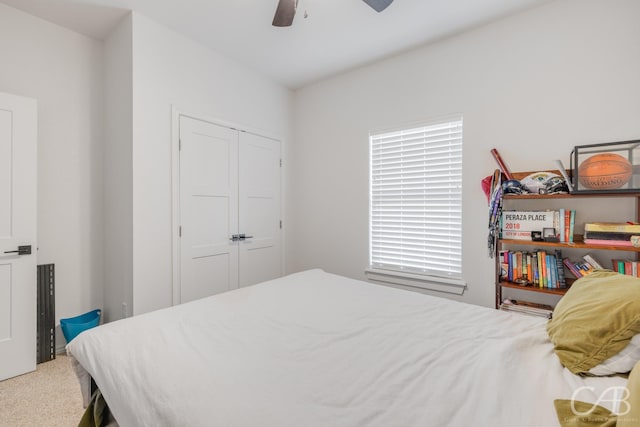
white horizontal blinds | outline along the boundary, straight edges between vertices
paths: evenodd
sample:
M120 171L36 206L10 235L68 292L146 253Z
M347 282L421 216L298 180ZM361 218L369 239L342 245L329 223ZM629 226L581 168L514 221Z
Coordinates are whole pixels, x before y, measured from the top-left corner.
M461 227L462 195L462 118L451 121L403 130L372 135L370 139L371 147L370 206L370 259L372 267L440 276L461 277L462 251Z

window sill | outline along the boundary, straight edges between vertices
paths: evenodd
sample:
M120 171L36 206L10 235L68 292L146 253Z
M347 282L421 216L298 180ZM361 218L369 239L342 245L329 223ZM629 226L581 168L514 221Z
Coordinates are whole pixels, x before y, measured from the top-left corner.
M463 295L467 283L461 279L456 279L434 276L428 276L389 270L375 269L370 269L365 270L366 275L369 280L373 281L419 288L458 295Z

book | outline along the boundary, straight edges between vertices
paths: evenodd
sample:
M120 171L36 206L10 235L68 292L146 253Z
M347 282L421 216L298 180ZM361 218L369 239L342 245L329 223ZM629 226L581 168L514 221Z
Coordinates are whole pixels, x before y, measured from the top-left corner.
M563 258L563 263L568 269L575 278L579 278L584 276L583 275L575 265L569 258Z
M563 289L567 287L566 279L564 271L564 266L563 262L562 253L560 249L556 249L555 252L556 267L558 279L558 287Z
M566 211L565 209L565 227L563 231L565 236L564 238L564 242L567 243L569 242L570 224L571 210L567 209Z
M570 214L570 219L569 234L569 238L568 243L574 243L574 235L575 217L576 211L571 209Z
M630 241L632 236L636 236L640 234L632 233L615 232L593 231L585 231L584 236L585 239L607 240L618 241Z
M585 244L597 245L612 246L632 246L632 245L631 241L613 240L593 239L589 239L585 238L584 241Z
M585 276L591 273L595 270L592 266L589 265L585 262L578 262L576 265L578 266L584 276Z
M540 273L539 287L547 287L548 282L547 280L546 257L546 253L543 249L538 252L538 261L540 268Z
M553 307L547 305L528 302L519 300L515 300L505 299L500 306L500 310L506 311L515 312L523 314L535 316L542 317L549 319L552 317Z
M604 269L604 267L599 263L589 254L585 254L583 257L583 259L595 269Z
M619 223L605 222L595 222L593 223L585 223L585 234L587 231L598 232L610 232L625 233L640 234L640 224Z
M555 258L553 255L549 254L547 256L548 285L549 288L557 288L557 276L555 264Z
M559 240L562 244L563 243L567 242L566 238L565 227L565 209L560 207L559 212L559 223L560 221L558 232L559 236Z

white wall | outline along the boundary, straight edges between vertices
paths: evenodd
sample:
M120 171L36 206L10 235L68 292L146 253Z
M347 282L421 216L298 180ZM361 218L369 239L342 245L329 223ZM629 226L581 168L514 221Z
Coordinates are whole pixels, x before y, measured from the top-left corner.
M133 13L133 299L133 313L137 314L171 305L172 292L171 141L171 109L173 105L185 112L223 120L283 138L285 158L290 134L291 94L289 90L141 15Z
M0 91L35 98L38 102L38 264L56 263L56 319L77 315L102 305L103 246L102 179L102 44L91 39L4 5L0 3Z
M568 165L570 150L576 145L640 138L640 54L640 27L636 22L640 12L640 2L633 0L559 0L463 34L301 89L295 95L291 214L294 219L290 249L290 272L315 267L361 279L368 262L368 131L458 113L464 114L463 241L464 275L469 287L462 300L488 306L493 306L493 263L487 256L487 206L480 188L480 180L496 168L489 149L497 148L511 169L517 171L554 169L553 159L561 159ZM600 209L608 209L603 201Z
M133 299L132 295L133 277L133 198L132 194L133 174L132 157L133 123L132 111L133 107L132 94L133 79L132 58L132 22L131 15L127 15L113 30L104 42L105 128L104 160L104 260L105 264L104 285L104 317L106 322L128 316L132 313Z

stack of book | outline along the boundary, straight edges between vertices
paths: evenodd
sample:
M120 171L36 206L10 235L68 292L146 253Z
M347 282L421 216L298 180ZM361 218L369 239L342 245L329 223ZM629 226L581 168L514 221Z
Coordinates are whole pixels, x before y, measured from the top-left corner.
M640 224L630 223L615 223L595 222L593 223L585 223L584 242L588 244L615 246L632 246L631 236L640 236Z
M500 310L514 312L551 319L553 311L553 307L547 305L517 300L505 299L500 306Z
M535 287L561 289L567 287L564 273L562 252L558 249L548 252L542 249L538 249L530 252L517 250L513 251L507 250L503 250L499 253L502 270L502 279L511 282L520 283L524 285L530 285Z
M563 263L576 279L577 278L583 277L589 274L598 269L604 269L604 267L598 262L589 254L585 254L582 260L578 261L573 261L568 258L563 258Z

